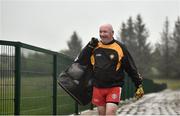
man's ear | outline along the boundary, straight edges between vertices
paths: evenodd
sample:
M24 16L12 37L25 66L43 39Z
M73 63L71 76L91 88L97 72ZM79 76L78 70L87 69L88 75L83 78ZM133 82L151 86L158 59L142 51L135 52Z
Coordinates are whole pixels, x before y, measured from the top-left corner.
M114 30L112 30L112 35L114 35Z

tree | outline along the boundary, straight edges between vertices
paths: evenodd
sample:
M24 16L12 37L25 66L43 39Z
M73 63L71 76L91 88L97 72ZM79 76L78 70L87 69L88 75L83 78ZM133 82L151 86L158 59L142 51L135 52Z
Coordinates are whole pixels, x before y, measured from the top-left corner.
M137 63L138 54L137 51L135 51L137 48L137 42L134 30L134 26L133 22L132 17L128 17L130 18L128 19L126 24L124 23L122 23L122 27L120 29L119 33L120 37L120 41L122 41L126 46L133 57L136 63Z
M161 68L161 63L162 65L161 61L162 62L161 58L162 58L160 50L161 44L157 43L156 42L155 49L151 54L152 58L151 56L152 60L151 64L152 63L151 65L152 67L151 66L152 73L152 77L154 78L158 78L162 75L159 74L161 73L159 69Z
M127 44L127 37L128 37L126 24L125 24L123 21L122 26L119 32L120 34L120 38L117 39L121 39L118 41L121 41L125 44Z
M136 21L134 23L131 16L126 23L128 24L123 23L119 33L120 33L120 36L121 40L126 46L133 57L138 68L140 73L145 77L149 77L147 76L150 72L150 61L151 57L150 52L151 52L150 45L151 44L147 43L148 32L144 24L140 15L137 15Z
M132 17L129 17L129 18L126 23L126 24L123 22L120 29L119 33L120 37L120 38L119 42L120 41L124 44L125 44L132 56L134 57L136 56L135 52L133 52L136 47L136 42L135 38L134 27L132 19Z
M80 38L78 37L76 32L73 32L73 34L70 39L67 43L68 47L68 49L59 51L63 53L64 53L64 54L69 56L74 59L75 57L76 59L76 57L81 50L82 48L82 42Z
M171 62L172 54L173 50L172 43L171 35L169 31L169 22L167 17L164 24L163 32L162 30L161 37L161 55L162 53L161 61L162 61L160 65L161 65L160 71L161 73L161 77L165 78L169 78L170 76L171 70L172 72L171 67L172 69L171 65L172 67L171 63L173 62Z
M136 22L134 24L134 31L136 39L137 47L136 52L138 57L137 58L137 66L141 74L143 74L144 77L148 78L151 74L150 75L151 71L150 73L151 67L151 52L150 43L147 42L147 38L149 37L148 30L146 28L145 24L144 24L140 15L137 15Z
M173 38L172 36L174 43L175 47L175 51L173 57L174 55L174 58L172 62L173 62L173 68L172 66L173 72L177 73L175 74L175 78L179 78L180 72L179 68L180 66L180 17L178 17L177 22L176 20L175 25L173 33Z

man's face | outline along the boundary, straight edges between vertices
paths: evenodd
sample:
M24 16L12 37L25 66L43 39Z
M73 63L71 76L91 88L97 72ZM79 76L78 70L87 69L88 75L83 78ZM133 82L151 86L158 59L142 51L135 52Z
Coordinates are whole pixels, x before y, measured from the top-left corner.
M113 37L113 31L110 27L106 26L101 26L99 30L99 33L101 39L103 39L101 40L105 42L112 39Z

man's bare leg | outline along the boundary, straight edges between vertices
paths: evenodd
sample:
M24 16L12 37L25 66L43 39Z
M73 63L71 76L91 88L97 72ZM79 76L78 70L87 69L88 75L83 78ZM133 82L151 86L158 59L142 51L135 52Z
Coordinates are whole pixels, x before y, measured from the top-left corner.
M106 113L106 106L99 106L97 107L99 115L105 115Z
M106 115L116 115L116 112L118 108L118 105L114 103L107 103L106 106Z

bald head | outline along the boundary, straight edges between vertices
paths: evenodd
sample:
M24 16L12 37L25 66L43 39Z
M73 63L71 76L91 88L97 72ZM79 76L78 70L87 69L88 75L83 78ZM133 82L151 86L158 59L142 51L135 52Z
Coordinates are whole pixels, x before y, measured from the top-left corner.
M113 40L114 31L112 25L110 24L104 24L100 26L99 30L99 34L101 39L103 43L106 43L104 44L111 42L109 41Z
M114 31L112 25L107 23L108 24L103 24L100 26L100 30L101 28L105 28L110 29L108 30L114 33Z

